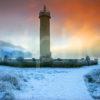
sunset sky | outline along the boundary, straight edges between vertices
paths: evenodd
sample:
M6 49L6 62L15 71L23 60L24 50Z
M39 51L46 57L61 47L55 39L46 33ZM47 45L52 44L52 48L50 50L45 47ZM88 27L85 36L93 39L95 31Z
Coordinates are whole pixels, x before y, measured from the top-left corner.
M87 54L96 57L100 57L100 0L0 0L0 40L6 41L16 45L19 45L32 52L33 53L33 57L39 57L39 14L40 10L42 10L44 5L46 5L48 10L51 12L51 48L52 56L55 57L68 58L72 58L81 57L87 55Z

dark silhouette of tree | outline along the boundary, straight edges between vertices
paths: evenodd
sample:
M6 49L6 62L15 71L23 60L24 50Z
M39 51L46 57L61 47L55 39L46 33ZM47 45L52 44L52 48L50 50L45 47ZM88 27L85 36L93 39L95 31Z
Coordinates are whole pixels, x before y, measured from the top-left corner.
M35 62L37 60L35 58L31 58L33 59L31 60Z
M90 65L90 57L88 56L86 56L86 60L88 65Z
M4 57L4 62L8 62L8 58L9 58L6 54Z
M21 62L25 61L24 60L24 58L23 57L19 57L15 59L18 61Z

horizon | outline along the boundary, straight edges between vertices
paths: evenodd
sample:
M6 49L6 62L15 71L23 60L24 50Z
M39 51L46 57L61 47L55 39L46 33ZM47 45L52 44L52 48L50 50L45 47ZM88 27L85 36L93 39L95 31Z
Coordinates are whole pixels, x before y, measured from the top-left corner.
M78 58L83 57L87 55L100 58L100 46L99 48L100 42L100 15L99 11L100 7L100 1L98 0L93 0L89 1L85 0L55 0L51 1L45 0L27 0L8 0L10 1L4 0L6 1L0 1L0 28L0 40L8 42L12 44L20 46L24 48L33 53L33 58L38 58L39 56L39 29L39 13L43 8L44 3L51 14L51 32L50 30L51 36L51 51L54 59L55 58Z

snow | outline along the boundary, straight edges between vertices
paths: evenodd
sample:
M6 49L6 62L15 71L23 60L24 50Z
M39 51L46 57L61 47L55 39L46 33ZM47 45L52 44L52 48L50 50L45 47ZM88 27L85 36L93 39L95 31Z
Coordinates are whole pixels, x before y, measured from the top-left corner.
M100 65L96 65L98 66L94 66L79 68L17 68L2 66L0 66L0 83L4 82L3 83L5 88L4 87L3 91L0 91L0 98L4 97L5 93L12 96L9 98L13 98L13 100L93 100L93 99L90 94L87 88L86 84L84 80L84 75L85 75L95 69L99 69ZM3 77L7 77L5 79L5 81ZM11 85L7 85L8 82ZM16 83L17 85L14 84ZM6 88L8 89L5 89Z

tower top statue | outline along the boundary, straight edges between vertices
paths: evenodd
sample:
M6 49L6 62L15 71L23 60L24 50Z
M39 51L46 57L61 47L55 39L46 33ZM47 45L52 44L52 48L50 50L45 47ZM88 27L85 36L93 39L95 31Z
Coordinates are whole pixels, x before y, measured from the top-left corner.
M50 14L51 13L47 10L46 5L44 5L43 10L41 10L39 14L39 18L42 16L46 16L50 18L51 18Z
M44 12L46 12L46 6L44 4Z

